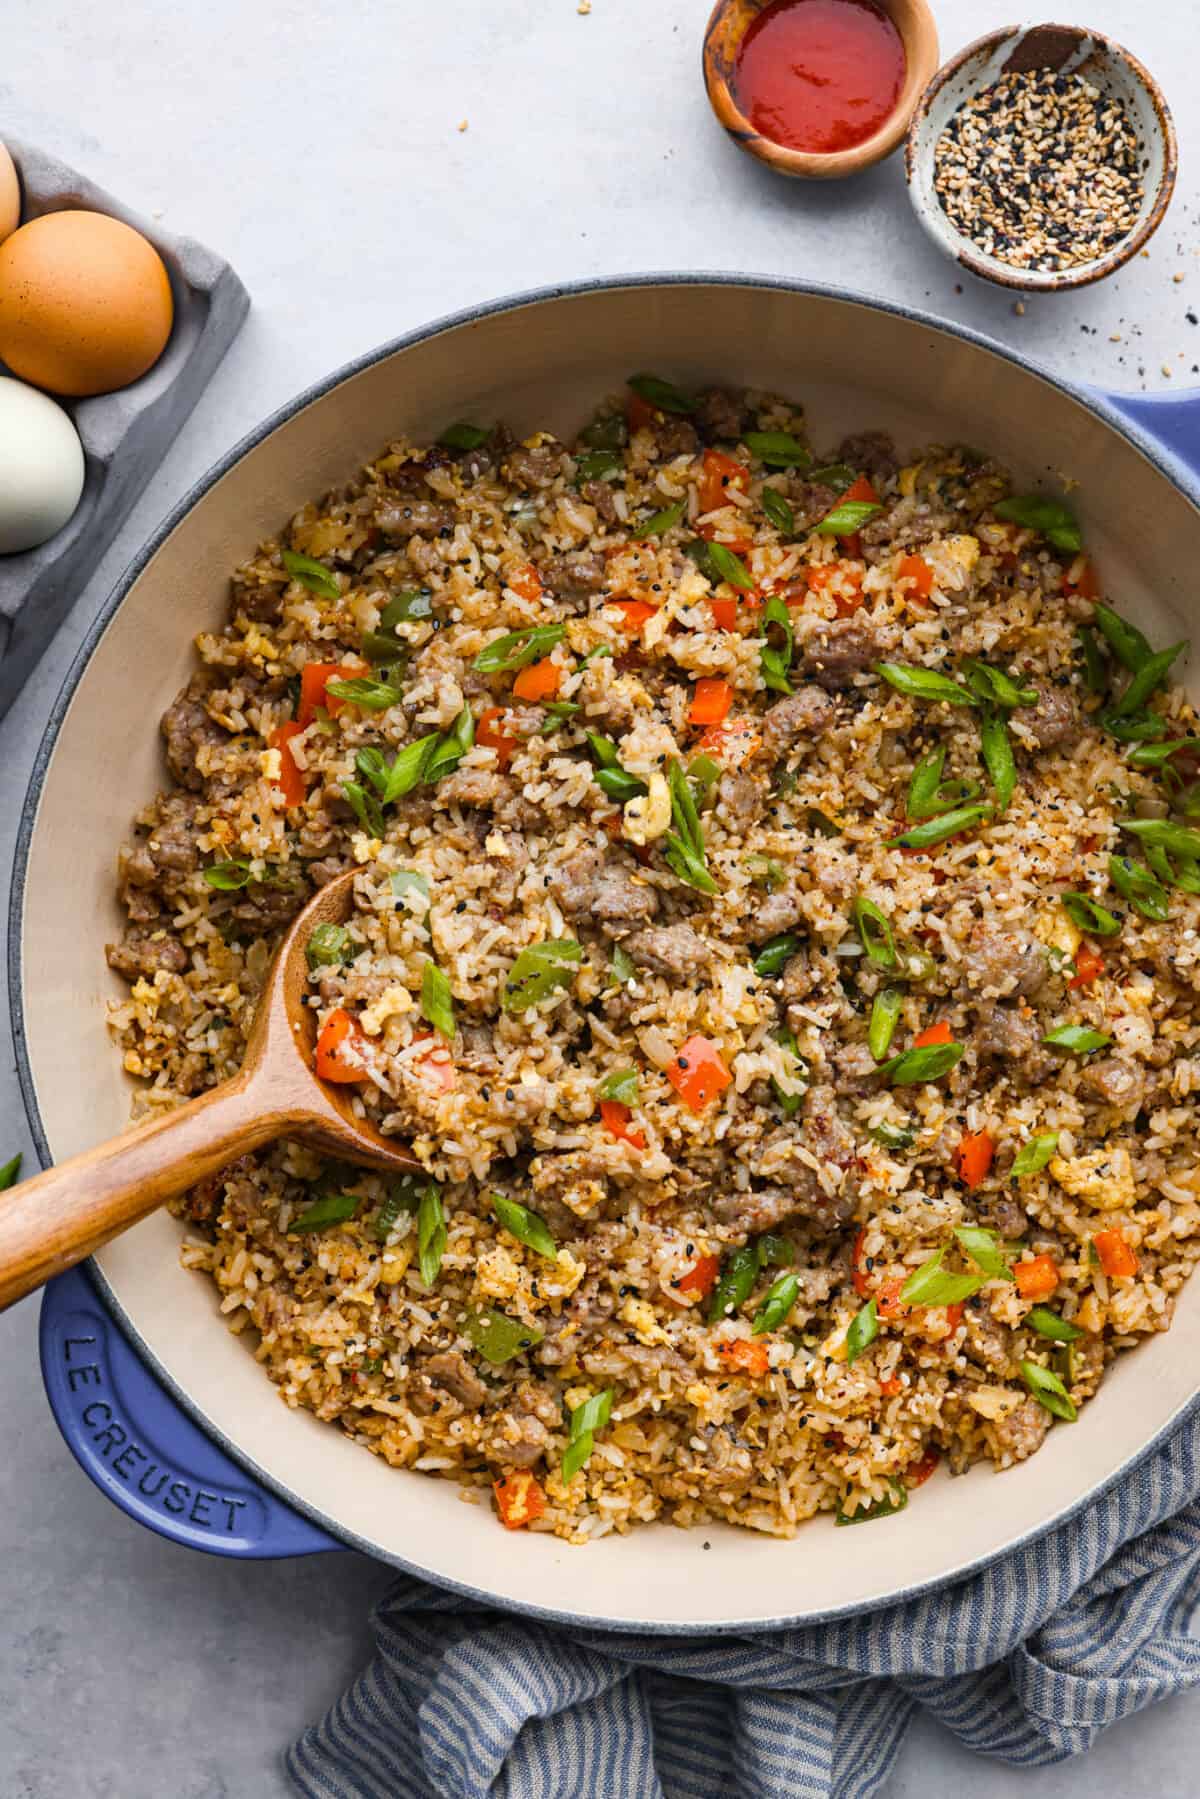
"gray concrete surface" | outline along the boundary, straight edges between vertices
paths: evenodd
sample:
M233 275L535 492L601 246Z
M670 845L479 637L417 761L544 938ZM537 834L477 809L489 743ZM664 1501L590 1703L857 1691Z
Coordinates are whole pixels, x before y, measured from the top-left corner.
M0 65L0 128L58 153L135 206L227 253L251 289L255 311L229 357L0 732L0 869L6 866L42 721L84 629L120 571L167 508L234 439L310 380L393 334L476 300L563 278L680 267L793 272L911 301L973 324L1096 384L1165 390L1199 380L1200 246L1193 158L1200 144L1200 110L1190 80L1195 16L1180 0L1090 0L1085 21L1128 43L1163 79L1179 120L1184 176L1172 211L1148 255L1106 286L1015 312L1011 298L958 277L915 229L895 161L846 186L785 185L737 153L711 123L697 73L705 0L577 0L445 0L431 8L374 0L136 0L86 9L66 0L5 0ZM0 1321L4 1440L0 1472L0 1799L242 1799L284 1793L278 1748L334 1696L367 1649L366 1611L384 1573L352 1555L286 1564L225 1565L164 1544L118 1515L86 1482L59 1441L42 1397L35 1356L35 1304L28 1301ZM1200 1747L1200 1697L1174 1702L1114 1730L1084 1762L1026 1775L975 1762L932 1726L913 1730L892 1788L897 1799L948 1799L968 1785L974 1799L1100 1799L1193 1794ZM981 0L945 0L939 10L946 53L1011 15ZM0 1159L28 1143L5 1026L0 1041Z

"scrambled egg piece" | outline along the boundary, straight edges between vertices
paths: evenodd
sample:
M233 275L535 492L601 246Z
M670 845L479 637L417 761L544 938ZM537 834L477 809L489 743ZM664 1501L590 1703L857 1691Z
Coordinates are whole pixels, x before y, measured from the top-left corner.
M656 1320L652 1307L644 1300L631 1298L626 1301L618 1315L622 1322L629 1324L641 1342L646 1346L667 1345L671 1342L668 1334Z
M664 834L671 823L671 799L667 782L662 772L656 771L650 775L647 795L638 795L626 802L624 809L623 835L635 845L643 846Z
M902 497L910 497L914 494L919 476L924 463L919 462L900 469L898 476L898 482L899 492Z
M406 1013L414 1009L414 1002L411 995L402 986L394 985L388 987L378 999L370 1003L360 1014L359 1022L364 1032L372 1037L380 1034L387 1019L392 1016Z
M1049 1164L1050 1175L1068 1192L1098 1210L1107 1211L1131 1208L1135 1199L1135 1184L1131 1158L1127 1149L1118 1146L1099 1150L1068 1160L1056 1155Z
M1068 960L1073 960L1082 940L1082 934L1061 906L1056 905L1039 914L1035 924L1036 935L1050 948L1057 949Z
M380 1284L390 1285L395 1284L402 1280L413 1258L415 1239L411 1236L403 1241L385 1250L382 1255L378 1279Z

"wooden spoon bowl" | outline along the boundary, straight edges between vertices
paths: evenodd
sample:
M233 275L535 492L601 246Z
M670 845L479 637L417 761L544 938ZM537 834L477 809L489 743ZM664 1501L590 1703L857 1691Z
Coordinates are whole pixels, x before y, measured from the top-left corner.
M81 1260L164 1203L248 1152L283 1137L295 1137L327 1155L399 1173L419 1169L417 1159L353 1112L353 1091L320 1081L314 1072L315 1019L305 1000L308 989L307 944L315 926L345 922L351 911L354 870L324 887L296 917L279 945L265 983L241 1070L235 1077L186 1104L51 1169L0 1198L0 1307L5 1307Z
M935 20L926 0L875 0L896 26L904 47L907 74L895 107L875 133L848 149L823 153L796 151L762 136L742 113L735 98L736 65L746 31L770 0L718 0L707 25L702 52L703 73L709 100L716 117L738 147L780 173L796 178L837 179L860 172L893 153L904 137L921 94L938 68L939 48Z

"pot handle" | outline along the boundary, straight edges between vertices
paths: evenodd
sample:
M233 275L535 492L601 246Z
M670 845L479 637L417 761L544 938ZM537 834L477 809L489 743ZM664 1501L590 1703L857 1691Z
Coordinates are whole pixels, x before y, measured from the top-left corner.
M1133 429L1132 435L1153 453L1164 451L1194 479L1200 476L1200 389L1192 388L1172 395L1151 395L1094 390L1105 409L1117 411Z
M145 1366L101 1302L83 1266L55 1279L44 1289L39 1330L41 1371L52 1412L70 1451L96 1486L132 1519L171 1541L210 1553L247 1559L277 1559L346 1548L260 1485L203 1431Z

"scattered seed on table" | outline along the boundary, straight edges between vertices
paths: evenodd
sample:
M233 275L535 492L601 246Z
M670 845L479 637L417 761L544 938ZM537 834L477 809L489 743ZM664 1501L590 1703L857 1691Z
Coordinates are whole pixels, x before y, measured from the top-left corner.
M1007 74L955 111L936 144L934 189L950 221L982 251L1016 268L1056 272L1095 260L1118 245L1137 225L1144 197L1141 145L1123 102L1102 92L1078 74L1065 75L1045 69Z

